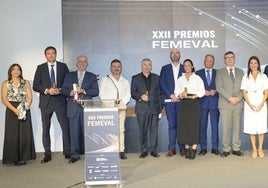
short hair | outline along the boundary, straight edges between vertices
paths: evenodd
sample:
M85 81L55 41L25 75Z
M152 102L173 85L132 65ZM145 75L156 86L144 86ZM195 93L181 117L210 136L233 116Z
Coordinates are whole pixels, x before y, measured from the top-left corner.
M215 57L213 55L209 54L207 54L204 59L208 58L206 57L210 57L214 60L212 61L215 61Z
M55 54L57 54L57 52L56 48L52 46L50 46L46 47L46 49L44 51L45 56L47 54L45 53L49 50L54 50Z
M88 63L88 58L84 55L79 55L76 60L77 61L80 59L78 58L84 57Z
M8 70L8 80L11 80L12 78L12 72L15 66L16 68L16 65L19 69L21 73L19 77L22 79L23 79L23 75L21 66L19 64L15 63L11 65Z
M152 64L152 61L148 58L144 58L141 60L141 64L142 66L143 62L148 61Z
M122 65L121 61L117 59L113 59L111 62L110 66L112 66L113 63L119 63L122 67Z
M233 51L227 51L224 55L224 57L229 54L232 54L235 58L235 55Z

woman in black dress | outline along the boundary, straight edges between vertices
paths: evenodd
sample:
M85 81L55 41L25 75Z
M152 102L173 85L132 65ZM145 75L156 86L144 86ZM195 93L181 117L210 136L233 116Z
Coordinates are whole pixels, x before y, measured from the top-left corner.
M178 89L176 93L181 100L179 108L178 121L178 144L185 144L186 151L186 158L195 159L197 145L199 142L200 128L201 120L200 107L199 98L205 95L205 91L204 84L202 80L199 76L194 73L195 71L192 61L190 59L186 59L183 64L185 72L182 76L178 78L177 86Z
M22 70L20 64L13 64L9 67L8 74L8 79L2 83L1 96L3 104L6 106L5 127L4 144L3 153L3 157L2 164L15 164L16 166L25 165L26 161L35 159L36 157L33 134L30 111L30 106L32 102L32 93L30 83L26 80L23 79Z

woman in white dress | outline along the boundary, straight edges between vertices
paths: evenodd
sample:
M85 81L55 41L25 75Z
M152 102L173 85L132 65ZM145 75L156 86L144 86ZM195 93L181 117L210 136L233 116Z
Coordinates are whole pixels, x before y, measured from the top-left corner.
M255 158L258 156L260 157L264 157L263 148L264 135L267 131L267 108L266 101L268 94L268 80L265 74L261 73L260 66L260 62L257 56L251 56L248 62L248 69L247 74L243 77L241 85L241 89L245 100L244 109L244 133L250 134L250 139L252 146L252 157ZM258 135L258 152L256 145L256 135Z

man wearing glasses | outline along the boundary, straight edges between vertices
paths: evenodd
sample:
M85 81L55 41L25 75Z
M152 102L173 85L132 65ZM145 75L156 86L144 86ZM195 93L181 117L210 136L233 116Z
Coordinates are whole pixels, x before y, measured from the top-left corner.
M219 95L218 107L220 112L222 123L222 137L223 151L221 155L223 157L227 157L230 153L232 148L232 154L237 156L241 156L245 155L240 151L241 142L240 133L241 119L243 107L243 98L242 93L240 89L242 78L244 74L242 70L234 67L235 63L235 54L231 51L227 51L224 56L224 62L226 67L218 70L216 76L216 90L218 91ZM231 139L233 144L231 146ZM232 140L230 137L232 136Z

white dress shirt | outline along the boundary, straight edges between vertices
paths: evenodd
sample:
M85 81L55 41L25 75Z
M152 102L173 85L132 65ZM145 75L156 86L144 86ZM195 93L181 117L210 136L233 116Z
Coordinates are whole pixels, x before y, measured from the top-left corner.
M195 94L200 98L204 96L205 94L205 89L203 81L199 76L194 73L193 72L188 81L187 78L186 80L185 73L183 73L181 77L178 78L177 83L177 88L178 88L176 92L176 96L177 96L184 91L185 88L187 88L188 93L191 94Z
M129 102L131 97L130 90L130 85L128 80L121 76L120 77L118 81L111 75L108 76L110 77L105 77L101 79L99 87L99 96L101 99L102 100L107 99L111 99L116 100L117 98L117 89L118 87L119 94L119 98L123 103L126 106ZM113 79L114 84L112 82ZM114 86L115 83L116 87Z

